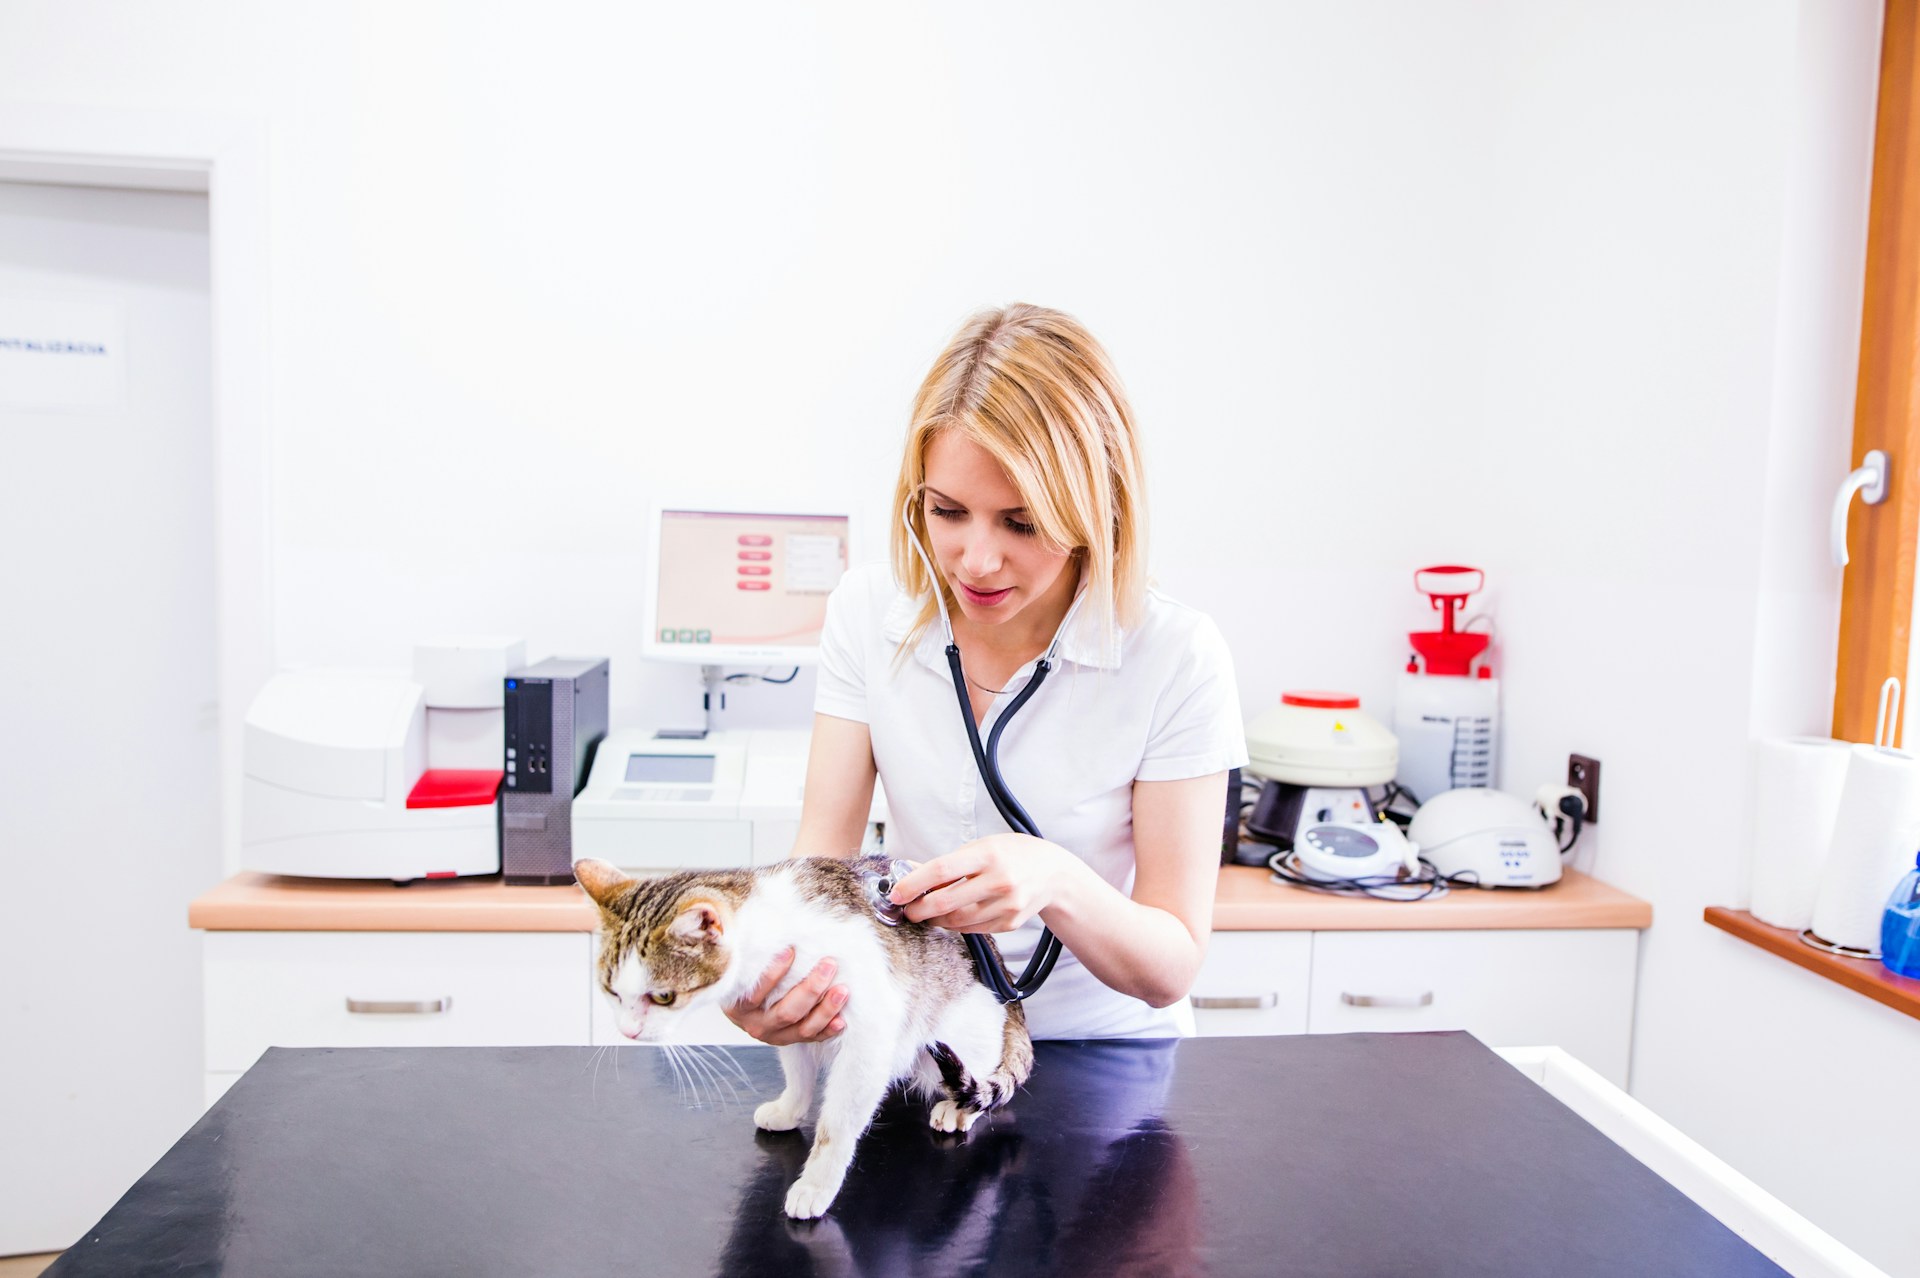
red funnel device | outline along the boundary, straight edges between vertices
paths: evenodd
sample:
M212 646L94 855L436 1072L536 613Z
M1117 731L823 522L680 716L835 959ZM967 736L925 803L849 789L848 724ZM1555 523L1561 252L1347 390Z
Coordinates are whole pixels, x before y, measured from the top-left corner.
M1409 640L1425 664L1425 672L1431 675L1469 676L1472 661L1483 652L1490 642L1489 635L1457 630L1455 624L1456 611L1470 595L1479 591L1484 585L1484 573L1474 568L1459 566L1436 566L1415 571L1416 589L1430 597L1434 609L1443 611L1443 625L1441 631L1409 633Z

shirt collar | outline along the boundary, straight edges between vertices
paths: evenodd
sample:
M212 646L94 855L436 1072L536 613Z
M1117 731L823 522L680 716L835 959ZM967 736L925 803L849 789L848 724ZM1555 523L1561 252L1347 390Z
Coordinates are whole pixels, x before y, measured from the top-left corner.
M1105 634L1098 612L1084 604L1074 614L1060 637L1057 658L1094 669L1119 669L1124 632L1116 624ZM883 620L882 635L888 643L897 646L908 634L918 610L917 600L897 587ZM939 671L945 672L945 636L937 614L922 634L913 653L922 664Z

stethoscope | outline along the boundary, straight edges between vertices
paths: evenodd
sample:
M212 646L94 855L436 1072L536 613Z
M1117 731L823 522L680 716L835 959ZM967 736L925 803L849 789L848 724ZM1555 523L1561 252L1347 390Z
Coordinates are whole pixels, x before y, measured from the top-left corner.
M971 750L990 799L1011 830L1041 839L1041 831L1007 786L998 769L997 755L1000 739L1008 723L1037 692L1050 671L1058 647L1086 592L1077 595L1043 655L1036 661L1031 679L1000 715L983 746L966 687L966 680L939 576L911 523L911 499L901 514L908 538L928 573L947 642L945 653ZM963 933L980 979L1001 1003L1024 1000L1041 987L1055 965L1062 947L1050 929L1043 929L1032 956L1017 981L1009 975L985 933ZM895 882L913 868L904 861L894 860L887 875L879 877L869 886L869 896L883 922L895 925L904 918L903 909L887 900Z

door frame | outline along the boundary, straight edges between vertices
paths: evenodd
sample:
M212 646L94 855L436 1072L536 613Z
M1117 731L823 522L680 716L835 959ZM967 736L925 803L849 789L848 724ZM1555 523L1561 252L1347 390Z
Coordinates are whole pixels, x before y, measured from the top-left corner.
M227 874L239 868L242 748L246 707L274 669L271 545L268 145L263 121L229 116L0 102L0 180L205 192L209 201L210 296L215 500L216 643L222 859Z

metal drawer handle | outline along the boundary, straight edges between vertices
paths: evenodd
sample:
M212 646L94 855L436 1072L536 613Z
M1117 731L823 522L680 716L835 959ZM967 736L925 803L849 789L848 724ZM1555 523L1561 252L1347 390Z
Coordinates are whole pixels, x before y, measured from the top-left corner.
M1343 1004L1357 1007L1410 1008L1431 1006L1435 998L1431 990L1416 996L1394 996L1360 995L1343 992L1340 999Z
M1221 1010L1266 1009L1277 1006L1278 999L1277 992L1267 992L1259 995L1243 996L1192 996L1190 1002L1195 1010Z
M452 1000L449 996L432 1000L399 1001L359 1000L350 997L346 999L346 1008L349 1013L371 1014L440 1014L450 1010Z

